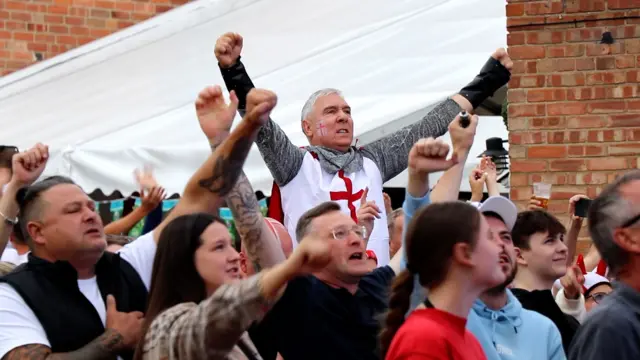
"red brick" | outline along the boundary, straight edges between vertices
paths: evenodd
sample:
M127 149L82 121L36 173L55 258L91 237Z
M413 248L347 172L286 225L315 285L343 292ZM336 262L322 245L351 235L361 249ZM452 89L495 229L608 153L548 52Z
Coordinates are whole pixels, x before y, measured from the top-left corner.
M550 162L549 166L549 170L554 171L581 171L586 170L585 161L576 159L568 159L564 160L554 160Z
M634 9L639 7L640 5L638 1L639 0L608 0L608 7L610 10L615 9Z
M604 159L593 159L587 161L587 168L590 170L619 170L627 168L627 163L626 159L618 157L612 157Z
M510 171L515 173L520 172L529 172L544 171L547 169L547 165L546 161L525 160L521 160L512 160L510 163Z
M592 102L588 104L588 111L591 113L602 113L621 112L625 110L626 106L624 101L601 101L597 102Z
M145 20L157 14L188 2L191 0L0 0L0 77L36 62L33 52L37 52L47 59L76 47L130 26L140 21ZM518 35L511 35L510 38L520 38L523 45L526 41L526 34L522 32ZM14 39L10 47L2 41L6 39ZM524 4L520 4L521 9L524 15Z
M589 128L601 128L607 125L606 119L604 116L590 115L585 115L583 116L569 117L567 120L567 127L572 128L580 128L584 129Z
M547 114L552 116L563 115L579 115L587 113L587 104L583 102L558 102L560 103L547 104Z
M608 72L595 72L587 73L586 81L588 85L607 84L618 84L626 82L627 78L635 76L635 74L629 74L622 71L610 71Z
M508 107L508 111L509 117L528 116L536 116L545 115L545 105L525 104L510 104Z
M547 46L547 56L551 58L564 57L579 57L584 55L585 51L585 45L581 44L567 44L565 45L561 45Z
M509 33L507 36L507 46L524 45L525 43L525 33L520 32L516 32L514 33Z
M531 119L530 123L530 127L535 128L564 128L566 125L564 117L553 116L555 117L535 117Z
M612 56L607 56L605 57L600 57L596 58L596 70L608 70L615 69L616 67L616 58Z
M515 60L528 59L539 59L545 57L545 46L534 45L530 46L528 45L526 46L515 46L509 48L509 54L511 58Z
M619 115L612 115L610 118L610 122L609 126L614 127L640 127L640 114L623 114Z
M624 144L615 144L609 145L608 149L608 153L613 156L626 155L636 155L640 154L640 143L633 143L631 144L628 143Z
M529 44L555 44L563 42L564 37L564 33L561 31L533 31L527 33L526 42Z
M525 11L527 15L533 15L556 14L563 12L563 5L561 1L552 1L554 2L546 1L539 2L528 2L525 7Z
M527 152L528 158L534 159L537 158L562 158L566 156L567 150L566 146L530 146Z
M555 87L577 86L581 86L585 85L585 77L584 73L580 72L573 73L559 74L550 75L548 76L547 83Z
M580 29L570 29L566 31L566 41L571 42L577 42L596 41L601 39L603 33L602 29L596 29L582 28Z
M605 11L605 0L585 0L579 1L573 0L575 1L567 1L565 5L567 13L586 12L590 12Z
M558 101L562 101L566 99L566 94L564 89L531 89L527 91L526 100L530 102L541 102ZM549 113L550 115L554 114Z

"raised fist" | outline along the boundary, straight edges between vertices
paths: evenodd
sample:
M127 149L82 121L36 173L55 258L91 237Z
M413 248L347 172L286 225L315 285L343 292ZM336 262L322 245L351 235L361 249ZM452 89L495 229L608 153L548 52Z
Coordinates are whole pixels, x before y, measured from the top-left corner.
M238 99L234 91L230 91L230 103L226 104L221 87L216 85L205 88L199 93L195 103L196 111L200 126L203 132L211 142L218 138L224 139L228 135L237 111L238 103Z
M472 194L479 194L481 197L484 192L485 182L487 178L487 173L483 172L481 168L477 167L478 168L473 169L470 175L469 180L471 190Z
M323 269L331 262L333 246L335 242L320 238L314 232L304 237L303 239L296 248L290 258L290 260L294 262L298 270L298 275L306 275Z
M247 96L247 111L246 116L249 121L256 122L263 126L268 121L271 112L277 103L277 98L276 94L268 90L254 88L250 90Z
M474 139L478 123L478 116L476 115L471 116L469 125L466 127L462 127L460 124L460 115L458 115L450 124L448 128L452 143L455 155L459 155L458 152L468 152L473 144Z
M218 61L222 67L229 67L236 63L241 53L243 45L243 40L242 36L236 33L229 32L225 34L218 38L216 42L214 52L216 57Z
M15 182L20 186L28 186L37 180L43 172L49 158L49 151L48 146L41 143L39 143L30 149L21 153L15 154L12 158L12 169L13 173L11 181Z
M507 51L503 48L499 48L492 54L492 58L493 58L499 61L507 70L511 71L513 67L513 62L510 57Z
M446 160L450 149L450 146L439 139L428 138L424 138L417 141L409 152L408 167L410 172L422 174L426 174L440 171L444 171L452 167L458 162L457 158L454 153L451 159Z

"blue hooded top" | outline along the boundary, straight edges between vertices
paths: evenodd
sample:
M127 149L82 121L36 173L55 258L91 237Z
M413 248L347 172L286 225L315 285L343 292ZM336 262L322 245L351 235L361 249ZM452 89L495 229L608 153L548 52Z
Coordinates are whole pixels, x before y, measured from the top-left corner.
M560 332L551 320L538 313L524 309L516 297L512 293L507 289L508 303L501 309L496 311L487 307L480 299L476 299L467 321L467 329L471 331L481 344L488 360L565 360L566 356L562 344Z

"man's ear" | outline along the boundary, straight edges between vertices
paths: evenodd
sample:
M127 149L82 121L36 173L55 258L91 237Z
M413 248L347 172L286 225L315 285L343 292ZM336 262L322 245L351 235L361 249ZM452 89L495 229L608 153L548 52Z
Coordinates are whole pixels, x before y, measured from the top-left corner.
M516 247L514 247L514 248L516 255L516 260L518 265L521 266L527 266L528 264L524 257L523 256L523 252L520 248Z
M32 239L34 245L43 245L47 242L46 241L43 234L42 233L42 224L36 221L29 221L27 224L26 228L29 238Z
M309 139L313 137L313 125L311 121L306 119L304 119L301 124L303 132L308 139L309 137Z
M635 254L640 254L640 236L638 236L630 229L627 228L623 229L615 229L613 238L616 244L627 252Z

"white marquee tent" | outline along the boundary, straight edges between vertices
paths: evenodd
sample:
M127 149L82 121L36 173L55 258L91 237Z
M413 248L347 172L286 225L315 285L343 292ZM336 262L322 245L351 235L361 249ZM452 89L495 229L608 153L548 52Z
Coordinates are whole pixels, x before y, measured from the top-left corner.
M505 1L460 0L198 0L115 34L0 79L0 143L28 147L39 141L50 145L53 155L46 172L69 175L89 192L99 187L106 195L117 189L126 194L136 190L132 174L135 168L151 164L160 182L172 193L179 193L189 177L209 153L206 141L199 129L193 106L196 93L209 84L223 84L213 53L213 45L217 37L227 31L240 32L245 38L243 60L255 85L276 91L280 103L272 115L296 145L306 145L306 140L300 130L299 114L306 97L318 88L333 87L341 89L352 106L359 144L365 144L422 117L428 107L457 91L475 76L492 51L506 43ZM245 170L255 188L269 194L271 178L255 147L247 162ZM474 155L484 150L484 140L489 137L507 138L507 132L499 117L481 118ZM387 185L403 187L407 180L401 175Z

